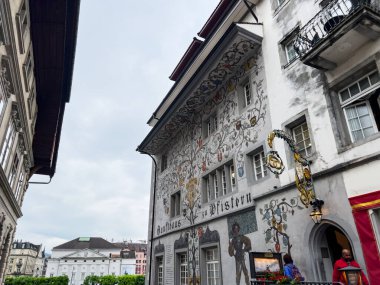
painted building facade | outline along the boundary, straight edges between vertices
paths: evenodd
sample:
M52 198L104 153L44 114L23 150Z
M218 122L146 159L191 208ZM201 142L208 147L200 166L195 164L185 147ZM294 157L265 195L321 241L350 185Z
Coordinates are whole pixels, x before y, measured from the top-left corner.
M12 247L17 221L22 215L21 209L24 197L29 185L29 181L33 174L47 175L50 179L54 176L65 105L69 100L76 42L76 33L79 10L79 1L53 1L39 0L35 1L21 0L5 0L0 2L0 284L3 284L3 278L6 271L9 253Z
M379 264L380 182L377 178L380 168L380 1L323 0L293 0L227 1L222 0L191 44L170 77L175 83L148 122L153 128L136 150L153 157L149 229L147 284L247 284L254 276L248 252L290 253L306 279L313 281L331 281L334 262L339 259L343 248L349 248L373 285L380 282ZM294 141L297 153L309 161L312 177L296 161L287 141ZM309 216L314 210L310 203L323 199L321 224L315 224ZM268 143L268 135L273 129L282 130L282 139L275 137L272 148ZM314 190L310 193L298 185L309 187L305 181L310 179ZM272 173L267 166L279 174Z
M25 276L31 276L38 277L43 276L45 264L45 256L44 251L41 245L36 245L29 242L15 241L12 245L8 260L8 265L5 272L6 277Z
M113 275L117 276L127 274L135 274L136 266L136 258L134 254L124 254L120 245L108 242L102 238L94 237L77 238L66 243L53 247L51 256L48 260L46 272L46 277L61 276L65 275L69 277L69 284L74 285L81 285L87 276L92 275L98 276Z

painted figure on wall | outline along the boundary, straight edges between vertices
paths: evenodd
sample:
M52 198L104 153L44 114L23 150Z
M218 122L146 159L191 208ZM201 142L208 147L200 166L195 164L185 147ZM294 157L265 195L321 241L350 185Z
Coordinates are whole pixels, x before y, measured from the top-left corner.
M245 283L247 285L249 285L249 276L247 268L245 262L245 252L251 251L251 240L245 236L240 234L240 227L238 223L234 223L232 226L232 234L233 238L230 240L229 245L228 251L230 256L235 256L236 274L236 285L240 285L241 275L242 271L244 273Z

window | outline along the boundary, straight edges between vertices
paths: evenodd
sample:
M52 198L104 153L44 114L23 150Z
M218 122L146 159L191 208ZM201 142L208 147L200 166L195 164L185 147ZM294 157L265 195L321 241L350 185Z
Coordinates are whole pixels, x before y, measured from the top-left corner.
M250 82L249 82L245 84L243 88L244 92L244 100L245 98L244 103L245 103L244 106L245 107L251 104L252 102L252 94Z
M220 268L219 259L218 248L214 247L216 248L213 248L205 249L205 255L206 275L207 285L220 285Z
M370 209L369 212L375 236L377 244L378 249L380 250L380 208L376 208L378 209Z
M157 257L156 260L157 269L156 282L157 285L163 285L163 271L164 273L163 257L161 256L159 257Z
M12 189L16 180L16 176L18 171L19 165L19 155L17 151L16 153L13 160L11 168L11 171L9 176L9 180L8 180L11 187Z
M180 191L179 191L172 195L171 196L171 200L170 204L171 212L171 217L175 217L180 215L181 193Z
M292 129L292 132L293 138L300 154L305 157L310 156L312 152L312 146L309 132L307 122L305 121L300 124L296 126Z
M187 254L185 253L181 253L178 258L179 260L179 285L187 285L188 283L188 276L187 278L188 270L188 265Z
M14 142L16 133L14 127L13 122L10 120L2 147L0 155L0 162L4 172L7 164L9 154Z
M353 83L339 91L339 98L341 107L343 111L348 131L352 142L356 142L368 137L379 131L380 123L380 102L379 98L380 88L380 77L378 71L372 71Z
M28 17L27 12L26 1L23 1L20 7L19 11L16 15L16 19L17 21L19 38L20 52L21 54L24 53L25 49L24 45L25 37L27 31L28 25Z
M24 76L25 90L28 91L30 90L30 85L31 79L33 72L33 65L31 53L31 49L29 49L23 65Z
M218 126L218 119L216 114L212 114L214 115L210 115L203 123L203 137L206 138L208 137L217 130Z
M261 151L253 155L253 157L252 162L253 160L254 177L256 181L261 179L268 175L268 172L265 165L265 157L264 152L262 149Z
M231 161L212 172L204 177L203 178L203 202L206 203L219 198L220 197L228 194L236 189L236 182L234 166Z
M165 169L166 171L167 165L167 161L168 159L166 154L164 154L163 156L162 154L161 161L161 171L162 173Z
M285 50L287 61L287 63L292 63L298 56L294 47L294 37L290 42L285 45Z
M85 278L85 272L82 272L81 275L81 280L84 280Z
M5 45L7 42L5 32L5 26L2 15L0 13L0 45Z

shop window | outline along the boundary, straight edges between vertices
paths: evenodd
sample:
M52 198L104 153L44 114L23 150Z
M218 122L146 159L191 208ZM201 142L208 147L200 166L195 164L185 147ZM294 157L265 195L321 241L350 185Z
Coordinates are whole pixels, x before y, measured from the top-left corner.
M179 191L172 195L171 196L170 206L171 212L171 217L176 217L180 215L181 203L181 192Z
M364 139L378 132L380 127L380 101L379 97L380 89L380 77L378 71L373 71L351 84L342 89L338 93L339 95L340 105L343 111L346 125L350 136L351 142L356 142Z
M206 203L217 199L231 192L236 190L236 177L234 165L232 161L230 161L207 175L203 177L203 202Z

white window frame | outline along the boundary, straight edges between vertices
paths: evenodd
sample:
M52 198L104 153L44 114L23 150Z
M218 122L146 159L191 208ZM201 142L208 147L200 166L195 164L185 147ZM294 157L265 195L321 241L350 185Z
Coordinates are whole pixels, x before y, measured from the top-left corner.
M187 285L188 283L188 256L186 252L180 252L182 253L178 253L179 268L178 273L179 271L179 285ZM184 257L185 256L184 260L182 257Z
M252 155L252 162L253 166L254 174L255 181L258 181L269 175L267 168L266 170L265 161L265 157L264 150L260 150L260 151L253 154ZM261 164L259 166L261 170L261 172L259 173L257 172L256 167L256 161L257 161ZM257 156L259 156L259 160L255 160ZM259 176L260 173L260 178Z
M221 278L220 265L221 267L220 260L220 256L219 252L218 247L212 247L210 248L204 248L205 269L206 273L206 284L209 285L220 285L221 283ZM207 254L212 251L212 259L209 259L209 255ZM213 272L213 276L209 276L211 272ZM215 276L216 274L217 272L217 276Z
M0 155L0 164L5 172L6 170L10 155L14 144L16 140L16 136L17 134L16 129L12 120L13 119L10 119L8 125L6 133L1 150Z
M350 104L350 105L343 108L345 120L346 121L347 129L348 129L351 140L353 143L357 141L357 140L354 139L353 134L348 121L347 110L349 108L355 108L359 105L361 105L365 104L367 108L372 125L372 126L374 130L373 134L378 132L377 123L376 125L375 119L372 112L372 109L368 101L368 100L360 102L354 104ZM363 129L359 119L360 129L362 131L363 137L362 139L368 138L364 134Z
M212 113L211 115L207 117L208 118L204 120L203 125L204 130L203 133L204 138L206 138L210 136L215 132L217 131L219 125L217 113Z
M12 189L14 188L14 185L17 180L17 176L19 172L19 170L23 162L22 157L19 153L20 152L16 151L14 156L13 157L12 163L8 179L9 184Z
M296 60L298 57L297 53L294 47L294 38L291 39L291 40L287 42L284 46L285 53L286 55L287 63L289 64ZM290 56L291 52L295 53L294 54L291 58Z
M250 80L243 85L244 103L244 107L246 107L252 104L253 99L252 96L252 88Z
M372 71L361 77L353 83L351 83L343 88L339 90L339 100L341 104L342 109L343 108L349 105L360 98L365 96L371 93L380 87L380 75L378 71L376 70L372 70ZM362 91L359 82L363 80L364 78L368 78L370 85L369 87L363 90ZM356 94L351 96L351 93L350 88L355 85L357 85L359 89L359 93ZM379 81L372 83L370 79L370 76L377 73L378 77L379 77ZM344 100L342 98L342 93L347 90L348 90L350 96L349 97L351 98Z
M237 189L236 178L233 161L230 161L203 177L203 196L204 194L203 202L207 203L227 195ZM234 177L231 175L234 174Z
M164 257L162 256L157 256L156 259L157 276L156 277L156 285L164 285Z
M369 210L369 214L371 221L372 226L377 244L378 249L380 252L380 208L374 208L376 209L371 209Z
M310 134L310 129L306 120L305 120L296 125L291 129L293 138L295 143L297 146L302 143L303 147L302 149L300 148L299 147L299 151L305 151L305 156L308 157L312 155L313 151L313 146ZM299 128L301 129L302 139L303 140L299 141L296 139L296 129ZM303 126L306 126L307 130L308 134L309 132L309 137L307 138L305 138L304 133L305 132ZM305 142L308 139L310 142L310 146L307 146Z
M236 175L235 168L233 163L232 162L229 166L229 172L231 189L232 193L236 188Z

